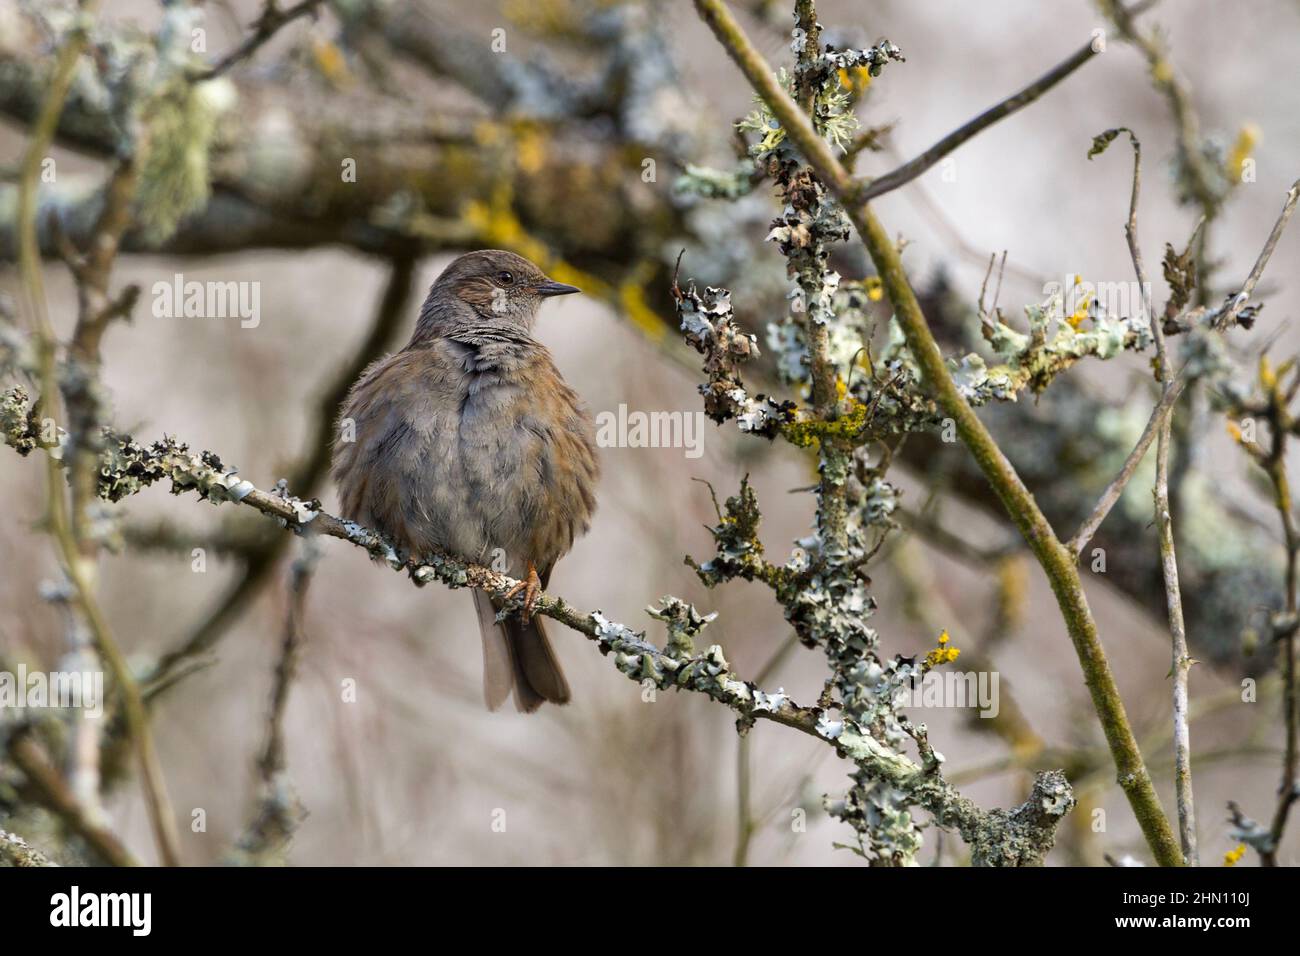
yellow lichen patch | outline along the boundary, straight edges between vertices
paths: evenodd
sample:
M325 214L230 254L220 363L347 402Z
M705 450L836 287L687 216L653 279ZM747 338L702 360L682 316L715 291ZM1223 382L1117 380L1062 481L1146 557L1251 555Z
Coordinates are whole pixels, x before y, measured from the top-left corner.
M517 131L514 147L514 155L518 169L525 174L534 175L542 169L546 158L546 137L534 126L524 126Z
M1234 182L1241 181L1244 168L1259 140L1259 128L1250 122L1241 127L1230 151L1225 165L1228 177Z
M560 36L574 33L581 23L584 13L576 8L572 0L508 0L503 4L502 11L508 20L531 32L552 36Z
M1258 375L1261 386L1267 391L1271 392L1277 387L1277 376L1272 367L1266 355L1261 354L1258 365Z
M1151 67L1151 76L1157 83L1164 84L1168 84L1172 81L1174 76L1172 67L1168 60L1161 58L1155 61Z
M348 86L353 82L353 77L341 48L330 39L315 35L311 41L310 49L313 61L317 69L332 86L340 89Z
M863 280L869 301L876 302L880 301L883 297L883 282L879 276L872 276Z
M838 70L838 78L841 86L859 97L870 85L873 80L867 67L860 66L854 68Z
M1243 435L1240 427L1236 421L1228 420L1226 423L1226 429L1233 440L1239 443L1243 443Z
M936 647L928 652L925 659L925 665L929 668L953 662L960 656L960 649L950 645L950 638L948 633L945 629L939 636Z
M847 409L841 416L833 421L827 422L816 418L808 420L787 423L781 427L781 433L789 442L797 447L808 448L833 438L856 439L867 422L868 406L851 397L847 397ZM839 382L837 391L845 389L844 383ZM844 399L844 392L840 391L840 397Z
M1082 299L1076 309L1066 320L1070 327L1076 329L1087 319L1089 307L1092 301L1092 293L1087 293Z
M1232 850L1226 852L1224 856L1224 866L1231 867L1236 865L1244 855L1246 848L1244 844L1240 844Z
M513 193L509 183L503 183L494 190L490 201L472 200L466 205L464 216L467 223L482 235L488 244L515 252L531 260L546 269L551 256L545 244L529 235L515 214L512 205ZM559 275L552 274L553 278L563 281Z
M651 341L658 343L665 337L667 326L649 305L646 299L644 287L641 283L629 280L622 283L618 290L620 304L627 317Z

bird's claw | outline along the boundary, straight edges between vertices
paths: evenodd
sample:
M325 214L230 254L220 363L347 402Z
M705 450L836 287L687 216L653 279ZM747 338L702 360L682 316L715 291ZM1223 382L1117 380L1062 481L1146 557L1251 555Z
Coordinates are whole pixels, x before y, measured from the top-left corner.
M542 589L541 583L535 566L529 561L527 575L508 590L504 596L507 601L512 599L522 591L524 595L523 606L521 612L522 619L527 622L534 614Z

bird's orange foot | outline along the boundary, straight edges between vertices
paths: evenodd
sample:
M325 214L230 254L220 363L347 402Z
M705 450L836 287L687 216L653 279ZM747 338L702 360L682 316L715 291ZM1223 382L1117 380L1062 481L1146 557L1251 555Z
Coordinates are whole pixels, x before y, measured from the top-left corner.
M526 576L505 593L505 599L509 600L515 597L521 590L524 594L524 600L521 614L524 621L528 621L533 615L542 590L541 582L534 564L530 560Z

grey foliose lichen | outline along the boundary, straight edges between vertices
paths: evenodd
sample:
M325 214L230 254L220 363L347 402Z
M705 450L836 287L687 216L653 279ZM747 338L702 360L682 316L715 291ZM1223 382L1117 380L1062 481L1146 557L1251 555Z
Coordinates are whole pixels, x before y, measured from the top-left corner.
M735 418L743 431L771 439L776 435L781 425L793 419L793 403L776 401L761 395L751 396L745 388L739 370L742 365L758 355L757 337L740 329L733 312L728 290L709 287L701 295L693 286L684 290L675 286L674 293L681 328L688 343L705 357L704 370L709 380L699 386L706 414L719 424Z
M853 828L857 852L877 864L912 865L924 842L911 810L921 806L977 846L981 863L1041 861L1053 834L1036 831L1037 822L1069 807L1069 791L1050 788L1030 808L987 815L941 779L942 756L929 745L924 725L914 726L900 710L922 669L913 658L881 655L879 635L868 623L877 605L863 570L892 527L898 492L884 477L888 454L872 465L867 446L912 431L937 429L945 423L895 325L883 354L873 358L869 344L873 331L870 302L882 299L879 279L848 280L829 266L830 250L850 236L844 209L808 169L762 102L738 127L752 136L753 173L693 170L678 184L689 193L726 197L748 194L761 179L771 179L782 207L765 235L785 260L790 311L767 325L766 340L782 379L805 401L813 396L814 337L822 392L827 391L824 369L833 368L835 395L822 394L806 416L795 403L748 395L738 367L758 353L754 337L738 329L727 289L674 290L685 339L706 357L705 410L718 422L737 418L742 429L769 437L779 433L794 445L818 450L817 522L781 565L765 558L759 534L761 511L747 479L719 510L712 555L701 563L687 558L707 587L738 577L768 583L802 644L823 650L831 673L818 707L803 714L815 732L856 765L846 794L826 800L827 810ZM970 355L956 363L964 392L974 401L1014 400L1020 390L1041 387L1082 356L1109 357L1126 348L1143 348L1150 335L1136 320L1091 310L1087 316L1058 316L1059 299L1028 309L1029 331L1023 334L996 319L985 332L995 360ZM862 67L870 77L902 55L888 40L866 50L816 50L800 29L792 38L798 62L794 76L782 72L777 79L790 93L810 98L815 129L833 145L844 147L855 128L852 72ZM659 682L678 679L677 673L619 636L621 669ZM672 603L662 611L678 655L694 654L683 609ZM696 671L726 685L720 651L695 664ZM914 744L922 759L919 765L905 753Z

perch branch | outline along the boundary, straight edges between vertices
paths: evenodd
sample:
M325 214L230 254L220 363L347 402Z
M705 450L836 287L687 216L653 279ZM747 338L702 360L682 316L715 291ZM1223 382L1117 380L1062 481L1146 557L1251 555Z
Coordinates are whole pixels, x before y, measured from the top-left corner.
M743 728L761 719L819 738L870 775L906 792L943 825L955 827L973 848L976 860L995 866L1040 862L1053 843L1055 826L1074 802L1068 782L1060 772L1039 773L1028 801L1011 811L984 811L945 782L934 767L923 767L888 749L849 722L829 720L823 706L802 707L783 693L768 694L734 674L718 645L695 655L692 638L707 623L690 607L671 597L653 615L668 622L671 637L666 649L657 648L640 633L607 618L599 611L581 613L562 599L542 593L534 611L580 632L614 658L617 668L632 680L704 694L735 711ZM282 485L274 492L262 491L224 465L210 452L195 454L171 438L145 448L127 436L112 435L100 471L100 496L116 502L158 481L169 480L175 495L191 491L214 503L232 501L275 519L288 530L344 540L422 585L436 580L451 588L476 587L501 600L519 583L505 574L440 553L412 559L375 531L320 510L319 502L294 499ZM21 388L12 388L3 396L6 414L0 424L6 445L31 450L30 411Z

